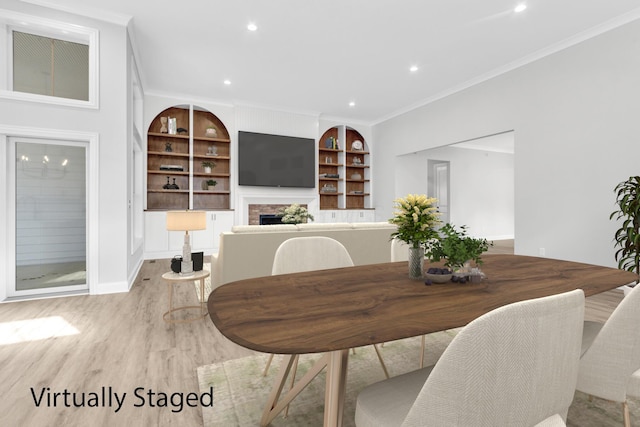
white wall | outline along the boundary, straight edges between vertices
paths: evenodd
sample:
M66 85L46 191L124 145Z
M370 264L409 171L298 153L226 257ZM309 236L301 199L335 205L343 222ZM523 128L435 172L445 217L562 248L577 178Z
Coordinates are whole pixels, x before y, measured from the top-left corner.
M379 163L374 174L376 189L375 205L378 215L388 218L392 210L392 200L396 197L393 174L384 173L394 167L398 155L515 129L515 249L518 254L537 255L542 247L548 257L615 266L612 238L617 225L607 219L615 207L613 189L618 182L638 173L640 122L640 35L640 22L636 21L473 87L374 126L375 145L373 154Z
M129 285L128 256L127 189L130 184L130 178L127 172L129 150L128 144L127 117L131 114L127 107L128 72L126 27L93 20L16 1L8 1L2 5L7 9L87 27L98 28L100 32L100 102L99 109L76 108L0 99L0 125L41 130L51 130L99 134L99 141L89 150L98 150L98 165L88 172L96 176L95 194L99 199L97 205L97 221L89 226L94 231L91 238L94 243L90 248L90 257L98 260L91 272L96 278L94 283L90 283L91 293L126 291ZM0 199L0 210L5 211L13 208L5 196ZM3 246L0 250L0 257L6 258L13 249ZM1 143L0 150L6 150L6 144Z
M513 154L501 153L449 146L419 152L416 157L421 158L426 171L427 160L450 161L450 198L449 202L450 222L457 226L466 225L470 235L489 239L489 240L513 238L514 234L514 158Z

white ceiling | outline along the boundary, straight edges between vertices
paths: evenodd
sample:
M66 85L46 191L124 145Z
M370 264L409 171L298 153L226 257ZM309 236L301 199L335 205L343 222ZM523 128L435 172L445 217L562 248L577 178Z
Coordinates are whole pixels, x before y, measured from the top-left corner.
M517 15L513 10L519 0L225 0L191 0L172 2L141 0L22 0L28 2L121 23L131 19L132 32L145 92L178 96L185 99L205 99L224 103L252 105L367 123L375 123L456 91L640 17L640 3L636 0L522 0L529 8ZM253 33L246 29L251 20L259 29ZM413 73L408 70L412 64L420 69Z

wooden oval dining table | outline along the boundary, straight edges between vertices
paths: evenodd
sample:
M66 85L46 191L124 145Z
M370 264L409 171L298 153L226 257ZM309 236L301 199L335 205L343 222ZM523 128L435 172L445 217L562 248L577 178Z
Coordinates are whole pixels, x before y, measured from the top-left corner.
M223 335L239 345L262 352L288 355L283 361L264 410L261 425L267 426L317 374L327 367L324 418L324 426L340 426L342 422L349 349L362 346L407 338L459 327L494 309L514 302L582 289L587 297L635 281L638 275L613 268L562 260L516 255L492 254L483 256L482 270L486 276L480 283L453 283L425 285L423 281L409 279L407 262L384 263L255 278L229 283L215 289L209 296L208 307L210 318ZM322 357L281 400L279 399L296 354L325 353Z

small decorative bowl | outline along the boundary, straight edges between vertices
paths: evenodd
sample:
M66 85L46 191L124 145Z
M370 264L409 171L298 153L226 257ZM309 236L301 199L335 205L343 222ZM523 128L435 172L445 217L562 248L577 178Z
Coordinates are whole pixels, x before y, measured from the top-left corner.
M433 283L446 283L450 281L451 281L452 275L453 274L438 274L424 273L424 275L425 279L429 279Z

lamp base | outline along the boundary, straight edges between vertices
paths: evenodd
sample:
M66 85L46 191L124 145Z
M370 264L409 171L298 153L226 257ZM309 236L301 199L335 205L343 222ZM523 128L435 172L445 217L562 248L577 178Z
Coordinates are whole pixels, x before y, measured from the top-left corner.
M181 264L181 270L180 274L183 275L190 275L194 273L193 268L193 264L192 260L187 262L183 261Z

